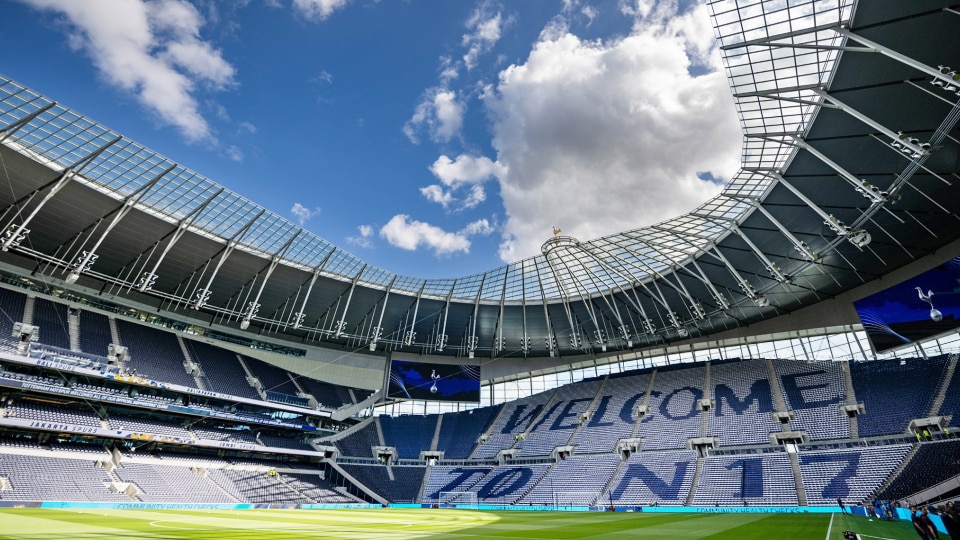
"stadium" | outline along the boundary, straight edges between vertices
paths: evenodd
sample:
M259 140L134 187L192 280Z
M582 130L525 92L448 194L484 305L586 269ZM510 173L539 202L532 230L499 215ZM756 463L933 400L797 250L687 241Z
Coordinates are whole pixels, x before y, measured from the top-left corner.
M913 538L907 504L939 505L960 495L960 372L960 191L960 7L948 1L707 1L743 133L742 164L721 193L692 211L655 225L594 239L552 234L536 256L476 274L439 280L399 275L372 265L249 199L59 103L70 99L68 87L41 93L0 75L0 229L0 506L7 538L114 536L178 538L563 537L741 538L785 534L789 538L843 538L846 529L874 538Z

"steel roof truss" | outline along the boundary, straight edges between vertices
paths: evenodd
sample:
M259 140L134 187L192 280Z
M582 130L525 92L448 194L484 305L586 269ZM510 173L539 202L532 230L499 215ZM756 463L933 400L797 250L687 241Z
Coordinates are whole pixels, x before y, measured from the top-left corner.
M28 198L27 203L37 194L50 185L50 189L44 197L24 220L18 225L13 224L22 212L22 207L18 210L4 228L4 238L0 246L0 250L7 251L12 247L18 246L30 231L27 227L32 220L47 203L88 164L114 144L123 138L118 136L65 169L57 179L36 189Z

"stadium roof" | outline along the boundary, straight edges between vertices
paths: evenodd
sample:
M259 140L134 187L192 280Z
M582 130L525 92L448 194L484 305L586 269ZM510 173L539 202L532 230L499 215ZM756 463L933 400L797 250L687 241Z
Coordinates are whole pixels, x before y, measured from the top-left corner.
M3 180L0 261L39 274L236 329L314 344L461 356L510 357L599 354L703 336L782 315L841 293L931 253L960 237L958 180L960 169L960 97L960 10L945 1L890 2L725 0L708 2L744 133L742 166L722 194L689 213L659 224L587 241L556 235L544 242L541 255L470 276L443 280L400 276L371 265L271 211L57 103L8 79L0 78L0 152Z

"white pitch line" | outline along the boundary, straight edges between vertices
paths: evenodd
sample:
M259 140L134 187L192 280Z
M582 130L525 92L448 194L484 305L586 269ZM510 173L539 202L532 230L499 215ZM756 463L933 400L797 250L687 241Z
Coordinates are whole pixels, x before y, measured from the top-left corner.
M832 526L835 515L835 513L831 513L831 517L826 535L825 540L829 540L832 529Z
M170 522L176 522L179 520L156 520L149 523L150 526L161 528L175 529L186 530L195 529L195 527L181 527L165 525L159 525L159 523Z
M859 535L859 536L867 538L875 538L881 540L895 540L883 537L868 535Z

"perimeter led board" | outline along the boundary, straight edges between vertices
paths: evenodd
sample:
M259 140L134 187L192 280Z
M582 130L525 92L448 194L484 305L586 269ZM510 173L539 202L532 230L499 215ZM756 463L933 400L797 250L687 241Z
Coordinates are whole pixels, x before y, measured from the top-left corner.
M875 351L882 352L950 331L960 326L960 256L924 273L853 303Z
M480 367L476 365L455 365L408 361L395 359L391 361L387 392L387 398L480 403Z

